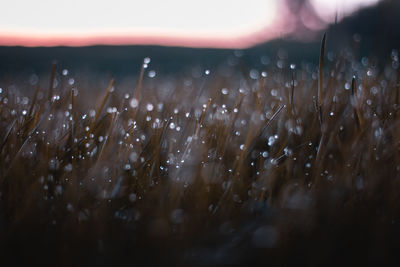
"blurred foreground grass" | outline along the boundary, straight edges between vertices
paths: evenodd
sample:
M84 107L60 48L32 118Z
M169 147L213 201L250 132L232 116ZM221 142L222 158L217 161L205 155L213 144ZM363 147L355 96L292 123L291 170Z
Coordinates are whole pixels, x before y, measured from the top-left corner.
M262 69L249 69L241 63L239 53L220 74L212 69L185 75L159 77L155 71L149 71L150 58L145 58L137 82L120 84L112 79L100 88L80 86L66 70L58 70L54 64L47 84L39 83L35 86L19 86L17 81L0 81L0 249L4 263L30 265L38 262L59 265L140 265L163 264L185 265L250 264L261 263L269 265L371 265L396 264L400 237L400 196L399 192L400 144L399 92L400 88L399 55L397 49L382 60L384 68L378 69L378 64L367 58L356 59L352 50L346 49L337 54L325 53L322 48L320 67L311 64L293 65L282 52Z

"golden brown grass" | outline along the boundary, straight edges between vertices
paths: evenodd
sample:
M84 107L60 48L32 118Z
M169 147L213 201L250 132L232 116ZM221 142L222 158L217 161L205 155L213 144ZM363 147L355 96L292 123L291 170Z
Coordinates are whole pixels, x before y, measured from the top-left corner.
M390 61L383 72L365 58L360 63L346 50L325 61L325 34L321 46L321 58L318 69L301 64L297 68L266 66L260 78L249 77L248 73L236 71L228 78L215 72L199 77L186 77L182 80L158 77L146 78L147 64L142 67L135 90L124 88L112 79L102 88L85 89L62 81L68 78L58 73L54 64L50 76L50 89L37 84L32 95L29 88L22 88L22 94L3 83L0 97L0 200L1 248L7 259L16 263L49 262L59 265L155 264L168 261L177 264L213 265L226 263L284 265L331 265L396 263L400 225L399 170L400 119L398 115L399 72ZM287 58L276 58L286 64L290 63ZM391 61L399 60L394 50Z

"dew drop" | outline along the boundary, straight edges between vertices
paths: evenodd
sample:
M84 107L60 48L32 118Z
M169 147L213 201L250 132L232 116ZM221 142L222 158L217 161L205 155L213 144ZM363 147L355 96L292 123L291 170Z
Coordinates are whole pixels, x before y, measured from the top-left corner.
M268 139L268 146L272 146L275 142L276 141L274 136L270 136Z
M250 78L255 80L259 78L259 72L257 70L253 69L251 69L249 74Z
M136 152L132 152L131 154L130 152L129 159L131 162L136 162L138 158L138 156Z
M130 101L130 105L133 109L134 108L138 107L139 102L138 101L136 98L132 98Z
M154 108L153 104L149 103L146 105L147 112L148 110L149 112L153 110Z
M151 61L152 60L148 57L145 57L143 61L144 64L149 64Z
M66 207L66 208L69 212L73 212L73 208L72 204L68 203Z
M49 165L49 169L52 170L58 170L59 168L60 163L59 162L57 158L52 158L51 160L50 158Z
M72 164L70 163L68 164L64 167L65 172L66 171L67 172L71 172L73 168Z
M148 77L150 78L154 78L156 75L156 71L152 70L150 72L149 70Z
M227 95L229 92L230 91L226 88L222 88L221 91L221 92L223 95Z
M293 151L287 147L285 147L284 150L284 154L288 157L292 156L293 155Z
M132 202L135 202L137 198L137 197L135 193L131 193L129 196L129 200Z

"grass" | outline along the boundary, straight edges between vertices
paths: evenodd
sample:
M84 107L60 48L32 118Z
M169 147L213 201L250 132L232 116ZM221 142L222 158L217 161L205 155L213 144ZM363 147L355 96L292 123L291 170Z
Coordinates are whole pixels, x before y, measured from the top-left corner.
M228 65L231 74L227 76L212 70L199 76L171 77L147 77L150 60L146 58L133 90L111 79L103 88L80 88L79 84L53 64L48 88L40 83L35 87L10 85L9 81L2 81L0 95L0 199L1 249L5 262L29 265L36 262L64 265L139 265L172 263L178 265L256 264L281 265L371 265L396 264L400 233L399 154L400 147L399 88L398 52L394 50L388 57L386 67L381 70L368 58L357 59L348 48L326 59L324 34L319 68L306 63L295 67L283 54L276 58L277 64L271 64L258 72L234 64Z

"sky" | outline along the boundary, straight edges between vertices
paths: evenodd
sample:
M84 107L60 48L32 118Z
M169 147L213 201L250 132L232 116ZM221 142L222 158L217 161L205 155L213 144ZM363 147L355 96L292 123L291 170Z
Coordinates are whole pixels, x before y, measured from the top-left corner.
M291 21L288 11L287 3L291 0L183 0L72 0L67 1L51 0L2 0L0 4L0 45L50 46L57 45L68 45L75 46L95 44L153 44L178 45L200 47L221 47L242 48L272 39L291 32L298 21ZM298 13L307 27L318 29L322 28L333 21L337 13L339 19L353 12L362 6L374 4L380 0L309 0L317 15L321 20L310 20L307 12Z

